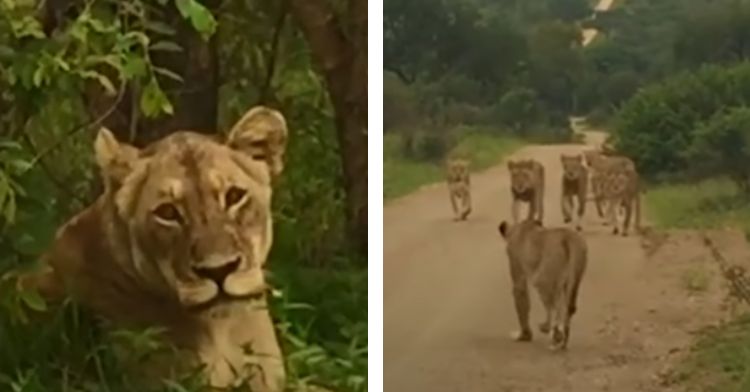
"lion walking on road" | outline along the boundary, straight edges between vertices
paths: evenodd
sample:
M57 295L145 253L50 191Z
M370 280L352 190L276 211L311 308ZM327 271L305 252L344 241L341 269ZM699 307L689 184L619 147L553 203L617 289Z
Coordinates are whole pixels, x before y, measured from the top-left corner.
M587 266L588 251L585 239L577 232L568 228L544 228L539 221L526 221L513 225L503 221L497 228L506 241L506 249L509 260L515 306L521 330L513 336L518 341L531 341L533 336L529 323L530 304L528 290L529 282L535 287L546 310L546 319L538 326L542 333L552 333L552 350L565 350L569 339L571 318L576 312L576 306L579 288Z
M563 168L561 202L561 206L564 222L569 223L575 219L574 225L577 230L581 231L581 221L585 212L588 189L588 169L584 166L582 155L569 155L561 154L561 163Z
M450 199L455 218L455 220L465 220L472 211L470 181L470 172L469 161L462 159L449 159L446 165L446 179L448 187Z
M525 160L508 161L507 165L510 173L511 181L512 213L513 223L517 223L519 213L520 203L524 202L529 204L527 220L538 220L543 222L544 218L544 207L545 173L544 166L536 160L530 159Z

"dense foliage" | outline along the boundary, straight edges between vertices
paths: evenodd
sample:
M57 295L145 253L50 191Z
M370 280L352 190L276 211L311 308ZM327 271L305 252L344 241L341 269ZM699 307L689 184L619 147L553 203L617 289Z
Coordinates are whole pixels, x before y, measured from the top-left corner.
M44 303L35 294L15 292L12 278L18 270L30 266L49 244L57 226L96 197L98 180L91 157L93 133L104 123L122 139L141 145L181 127L209 133L224 130L251 106L261 103L280 108L287 118L291 132L285 172L278 185L274 202L276 240L270 263L277 292L273 312L281 332L293 383L321 384L354 391L366 390L367 347L366 310L366 264L360 242L362 223L366 232L366 177L354 178L362 163L351 157L351 151L361 147L363 124L341 102L340 84L322 64L329 54L319 49L326 39L348 37L362 32L361 5L364 1L350 2L349 7L323 1L285 2L258 0L218 2L190 0L66 1L0 0L0 278L0 389L21 391L196 390L195 382L176 376L174 381L151 389L127 375L127 366L115 353L111 339L124 339L147 355L156 348L149 332L123 332L110 337L91 316L71 305L45 318L29 317L23 309L45 309ZM336 72L345 78L365 47L338 43L344 59L336 63ZM318 24L319 13L336 12L332 25Z
M385 132L397 132L402 137L404 158L440 160L465 136L460 131L468 126L492 131L510 137L520 136L543 142L569 140L571 135L566 114L576 107L575 87L582 76L581 32L576 22L591 12L587 0L476 1L419 0L406 2L389 0L384 3L384 96Z
M584 51L584 81L578 86L579 112L584 113L594 113L595 117L611 114L640 88L682 71L695 70L706 64L729 64L748 59L747 32L750 25L750 4L743 0L666 0L657 2L646 0L629 0L618 2L610 11L597 13L594 18L584 21L583 26L598 28L600 36Z
M701 157L707 158L712 154L719 154L724 159L733 159L725 149L737 142L732 148L742 148L742 140L736 132L743 126L744 111L732 112L733 108L745 106L750 99L750 62L731 66L706 66L697 71L687 71L644 89L627 102L617 116L613 136L617 148L635 159L641 171L648 177L671 176L694 174L696 167L691 160ZM700 169L707 173L708 166L701 165ZM711 162L701 160L703 165Z

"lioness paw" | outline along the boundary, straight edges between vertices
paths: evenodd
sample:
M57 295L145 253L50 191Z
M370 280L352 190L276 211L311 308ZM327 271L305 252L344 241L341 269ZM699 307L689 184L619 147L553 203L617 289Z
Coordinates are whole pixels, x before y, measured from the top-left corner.
M532 341L533 337L532 332L529 330L522 330L520 331L515 331L511 333L511 338L516 341L521 342L527 342Z

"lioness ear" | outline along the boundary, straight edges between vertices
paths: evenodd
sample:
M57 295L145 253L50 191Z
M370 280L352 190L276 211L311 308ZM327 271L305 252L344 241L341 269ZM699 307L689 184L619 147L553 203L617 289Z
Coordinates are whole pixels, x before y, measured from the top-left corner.
M513 160L509 160L508 159L507 164L508 169L513 169L515 166L515 162Z
M283 169L283 158L287 141L287 126L283 115L278 111L262 106L258 106L249 110L233 127L227 136L227 143L230 147L246 153L254 159L266 162L272 175L279 175Z
M113 181L116 184L121 183L124 179L132 170L134 163L137 159L139 150L133 146L119 142L108 128L101 127L94 142L95 158L97 163L100 168L106 184L110 185Z
M507 236L508 227L508 223L506 221L502 221L498 227L498 230L503 237L506 238Z

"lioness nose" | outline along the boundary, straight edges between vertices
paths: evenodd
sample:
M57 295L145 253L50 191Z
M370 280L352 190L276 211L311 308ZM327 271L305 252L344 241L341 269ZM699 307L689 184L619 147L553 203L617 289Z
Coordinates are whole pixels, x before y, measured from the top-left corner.
M209 265L197 266L193 266L193 270L199 277L212 280L221 285L227 276L238 269L240 264L240 257L235 257L234 259L230 259L224 263L206 263Z

